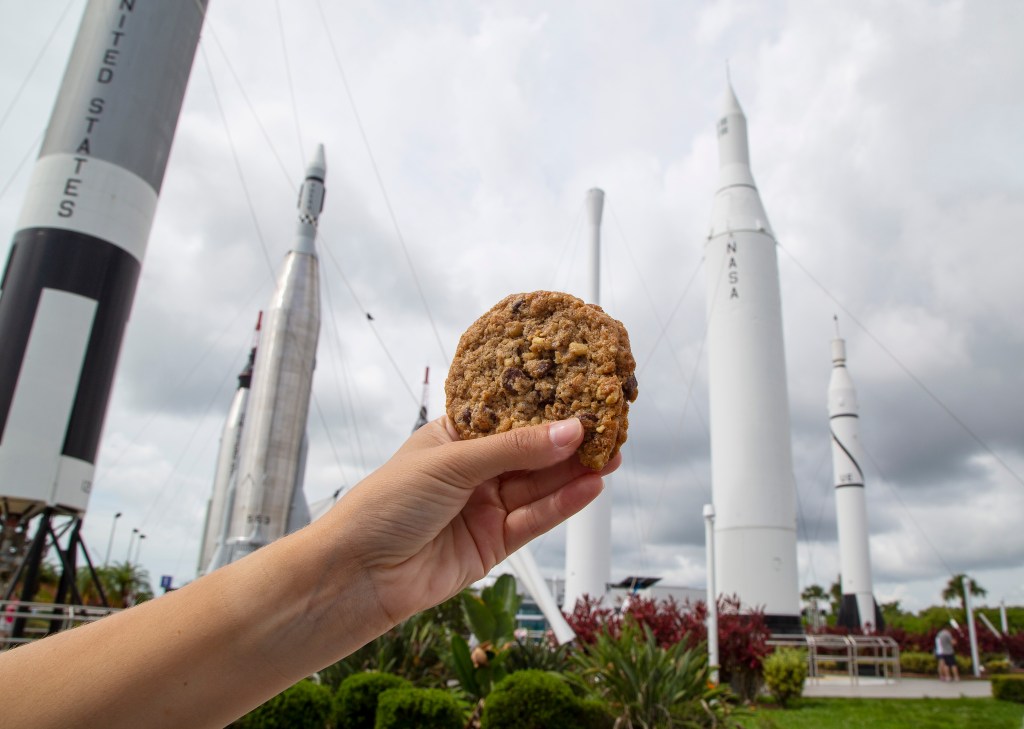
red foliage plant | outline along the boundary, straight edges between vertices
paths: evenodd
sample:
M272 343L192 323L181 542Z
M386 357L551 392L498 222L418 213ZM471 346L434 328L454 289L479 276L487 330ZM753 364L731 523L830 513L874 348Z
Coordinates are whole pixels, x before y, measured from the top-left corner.
M1024 638L1019 634L999 638L989 631L978 626L977 637L980 654L1008 652L1015 660L1024 659ZM920 633L911 633L899 628L887 628L882 634L894 639L902 652L912 652L934 653L936 636L940 628L936 628ZM956 653L965 656L970 656L970 646L967 626L962 625L955 629L949 626L954 637ZM1018 653L1014 655L1015 648Z
M595 642L597 632L605 631L613 636L619 635L623 618L628 614L641 625L649 628L660 646L667 647L684 640L691 649L707 642L706 622L708 609L703 601L680 604L672 598L661 601L639 597L631 597L622 613L604 606L595 598L585 596L574 605L574 611L566 617L581 643L587 645ZM725 680L734 673L760 672L762 659L770 652L766 643L769 633L762 609L743 610L738 596L723 597L718 600L718 622L720 666Z

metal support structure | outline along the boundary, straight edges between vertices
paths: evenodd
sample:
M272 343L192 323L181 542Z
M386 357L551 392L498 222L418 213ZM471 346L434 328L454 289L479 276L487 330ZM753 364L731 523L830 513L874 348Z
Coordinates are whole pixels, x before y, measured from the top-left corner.
M973 670L973 674L977 679L981 674L981 669L979 657L976 628L973 615L972 603L970 591L970 579L965 575L961 581L962 587L964 592L966 615L971 652Z
M711 672L710 678L713 683L717 684L719 679L719 656L718 631L717 597L715 577L714 528L715 511L713 504L706 504L703 509L703 516L705 523L707 575L707 595L706 599L709 666Z
M96 587L102 606L107 608L108 602L99 577L90 558L81 534L82 517L63 514L52 508L47 508L39 515L33 538L28 549L3 592L2 600L9 602L20 584L21 589L18 601L23 604L34 603L40 587L40 578L43 561L49 547L54 549L59 560L61 571L53 600L55 604L69 603L73 605L82 605L83 601L77 583L77 560L80 549L88 567L91 579ZM20 639L25 635L25 615L18 615L12 624L11 633L12 639ZM49 632L56 632L62 629L63 619L51 622ZM69 522L56 529L52 520L63 516L69 518ZM60 539L66 538L66 544L62 547Z

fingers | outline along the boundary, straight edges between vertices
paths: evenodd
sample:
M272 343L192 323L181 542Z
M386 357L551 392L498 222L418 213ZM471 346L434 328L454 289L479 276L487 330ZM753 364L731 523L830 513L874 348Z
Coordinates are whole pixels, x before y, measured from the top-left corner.
M603 480L599 475L590 472L579 477L541 499L529 503L509 513L505 522L505 546L508 553L515 551L531 540L548 531L581 510L593 501L603 491Z
M444 472L449 483L464 488L472 488L489 479L514 471L539 471L569 459L583 439L583 427L579 420L572 418L558 422L516 429L487 437L455 442L433 451L436 461L434 465Z
M582 466L577 458L571 458L540 471L519 473L504 479L501 488L501 499L506 509L510 512L532 502L542 499L568 483L584 475L605 476L615 471L621 464L622 458L621 453L617 453L599 473Z

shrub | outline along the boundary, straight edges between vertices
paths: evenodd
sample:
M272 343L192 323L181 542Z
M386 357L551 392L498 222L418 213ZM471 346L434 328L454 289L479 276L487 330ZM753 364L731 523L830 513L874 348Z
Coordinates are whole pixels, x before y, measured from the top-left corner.
M478 645L471 651L468 643L462 635L452 634L451 639L450 665L464 691L478 700L487 696L494 685L504 678L509 672L505 666L515 639L515 618L520 602L516 589L514 578L506 574L499 577L493 585L483 588L478 596L466 591L460 594L466 621L478 641Z
M579 726L580 703L564 680L557 675L537 670L523 670L509 675L494 686L485 703L481 721L481 729L546 729L550 727L570 727Z
M647 727L684 725L691 726L719 726L727 722L731 707L727 701L728 691L711 685L706 650L703 645L690 650L683 641L664 649L660 647L649 626L640 626L631 618L623 622L620 634L614 637L606 633L598 633L596 642L574 655L574 662L579 672L575 679L584 690L605 701L621 726Z
M330 690L309 680L303 680L283 692L244 716L230 726L240 729L291 729L322 728L330 726L333 710Z
M983 662L983 665L986 673L991 676L994 675L1008 674L1010 672L1011 664L1009 660L1005 658L991 658Z
M786 707L790 699L802 696L805 681L807 677L807 656L805 651L801 650L781 648L767 657L764 661L763 666L764 678L770 692L782 707Z
M401 623L340 661L320 671L321 681L336 691L341 682L350 675L371 671L377 671L399 675L422 687L442 687L450 674L443 660L448 650L444 627L456 632L466 630L459 598L453 598L429 610L418 614Z
M934 654L909 651L911 652L901 652L900 657L900 665L901 671L906 673L927 674L936 674L938 668L936 656Z
M593 698L586 698L579 701L578 729L615 729L615 717L611 714L607 705L599 699Z
M704 601L681 605L670 599L659 603L651 599L633 597L622 618L596 600L585 597L577 602L567 619L583 646L593 644L600 633L615 638L620 634L625 620L632 620L650 631L663 649L680 641L693 650L707 641L706 625L707 611ZM746 700L753 700L760 688L762 659L768 652L766 641L770 635L761 609L743 610L738 596L723 597L718 602L719 654L721 678Z
M342 682L335 697L335 711L339 729L374 729L379 695L388 689L413 688L412 684L406 679L388 673L367 672L351 675Z
M559 646L553 645L548 640L536 641L516 636L515 643L508 645L508 654L505 664L508 673L530 669L556 672L560 673L567 669L569 661L569 644Z
M760 691L762 679L762 661L769 651L766 641L770 635L762 609L751 609L744 611L738 596L729 597L721 596L718 601L718 621L720 676L723 683L728 683L736 694L748 702L752 702ZM706 627L707 609L705 603L697 602L691 611L683 616L688 645L692 648L706 641Z
M991 680L992 695L995 699L1020 703L1024 703L1024 676L1019 675L1007 675L993 676Z
M440 689L399 688L386 690L379 694L377 705L375 729L404 729L408 727L416 727L420 729L463 729L465 722L463 716L463 706L450 692Z
M966 656L956 655L955 659L959 672L962 676L973 672L973 666L971 658Z

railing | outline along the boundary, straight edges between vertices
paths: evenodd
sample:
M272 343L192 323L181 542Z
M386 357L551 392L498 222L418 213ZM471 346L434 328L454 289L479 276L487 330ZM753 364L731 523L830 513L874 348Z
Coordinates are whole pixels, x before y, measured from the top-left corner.
M51 633L64 630L98 620L121 609L116 608L46 603L24 603L15 600L9 601L0 601L0 651L22 644L30 642ZM22 626L21 633L17 638L12 634L20 620Z
M831 634L807 634L803 635L772 635L767 642L769 646L802 648L808 651L808 679L817 682L833 663L849 677L851 684L857 684L863 667L873 667L875 676L883 678L886 683L900 681L899 647L895 640L887 636L835 635Z

